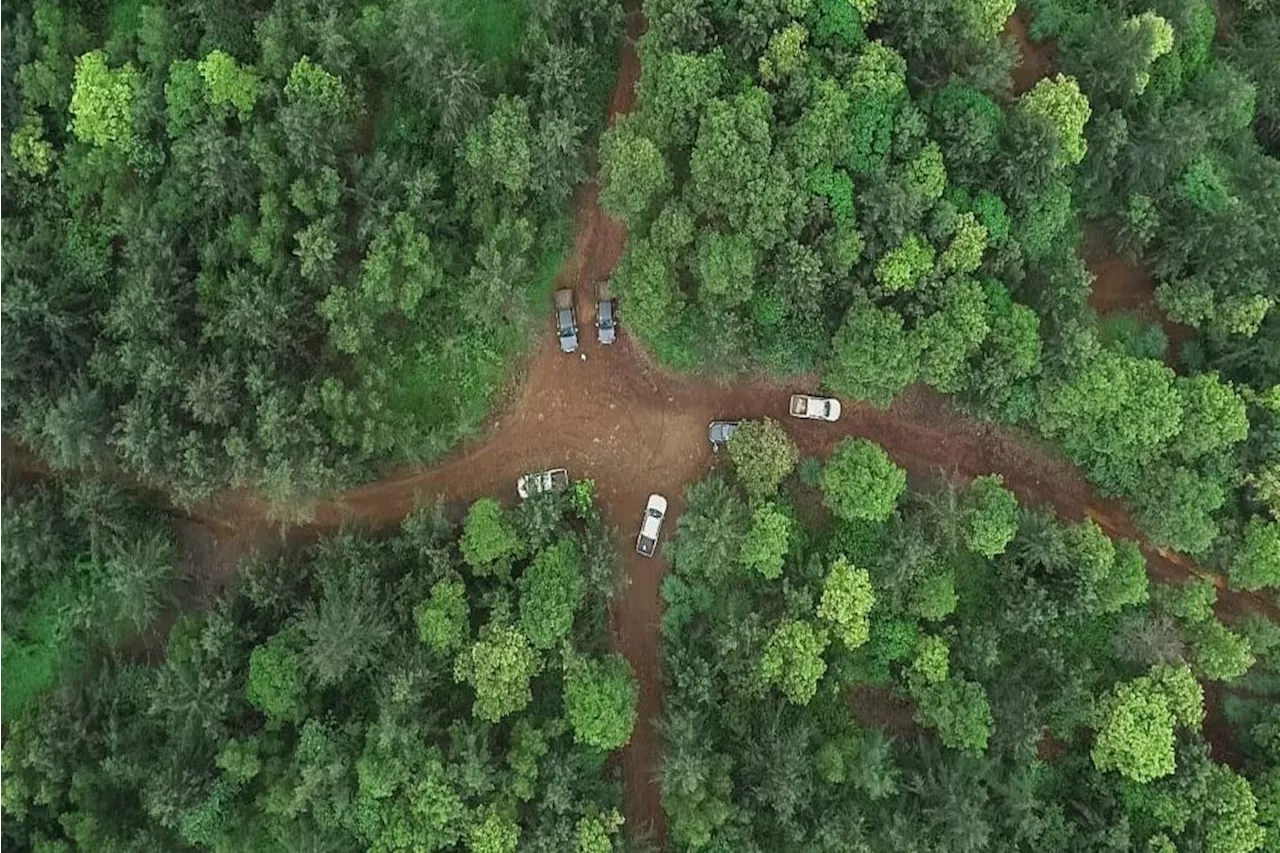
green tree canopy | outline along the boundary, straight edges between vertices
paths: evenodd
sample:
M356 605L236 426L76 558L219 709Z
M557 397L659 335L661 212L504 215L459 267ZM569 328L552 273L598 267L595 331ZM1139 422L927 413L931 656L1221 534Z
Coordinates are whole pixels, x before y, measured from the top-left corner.
M116 69L108 68L104 51L94 50L79 57L75 64L75 77L70 106L73 117L71 129L78 139L96 146L128 151L133 145L135 139L134 120L134 99L141 85L141 77L131 63Z
M828 667L822 656L829 642L827 632L804 620L786 620L775 629L766 644L761 663L761 674L765 684L776 684L791 704L806 706L816 693L818 684Z
M630 664L621 655L613 654L601 659L574 656L566 665L564 688L565 712L577 742L602 750L617 750L629 742L637 716L638 687Z
M475 502L470 508L465 521L460 545L463 556L467 563L478 575L505 574L509 571L509 561L523 552L523 544L514 526L508 519L501 505L494 498L484 498Z
M906 472L892 462L882 447L866 439L845 439L837 447L823 469L822 484L825 505L839 518L850 521L858 520L883 521L892 514L906 486Z
M831 566L825 579L817 612L819 617L831 624L836 635L848 649L852 650L866 643L870 636L870 623L868 617L875 602L875 595L870 576L866 570L854 567L845 558L839 557Z
M902 317L891 309L878 307L862 301L849 309L832 343L832 355L824 374L824 382L838 393L870 402L880 407L887 407L899 392L919 376L921 346L917 336L904 328Z
M522 631L534 646L541 649L550 649L568 636L572 628L574 615L583 600L580 551L572 539L564 538L538 554L519 580L519 624Z
M1148 675L1120 684L1099 702L1097 732L1091 755L1096 768L1104 771L1113 769L1133 781L1144 783L1172 774L1175 770L1174 725L1198 725L1203 715L1203 696L1188 667L1157 667Z
M764 500L776 492L780 483L795 468L799 455L795 445L778 422L768 417L762 419L746 421L740 424L728 444L728 451L738 477L749 497L754 501Z
M464 583L460 579L439 582L433 585L428 600L417 607L415 613L420 638L434 653L449 654L461 648L470 636L470 612Z
M976 477L970 485L966 498L966 543L969 549L978 554L988 557L994 557L1004 552L1006 548L1017 532L1017 516L1018 504L1016 496L1003 486L1003 478L997 474Z
M740 558L746 567L758 572L767 579L775 579L781 576L790 538L792 521L774 502L764 502L753 509L750 531L743 543Z
M507 625L491 624L482 629L479 641L458 655L455 662L454 677L456 681L469 683L475 691L473 714L479 719L494 723L509 715L523 710L533 700L529 682L542 666L537 653L518 629Z

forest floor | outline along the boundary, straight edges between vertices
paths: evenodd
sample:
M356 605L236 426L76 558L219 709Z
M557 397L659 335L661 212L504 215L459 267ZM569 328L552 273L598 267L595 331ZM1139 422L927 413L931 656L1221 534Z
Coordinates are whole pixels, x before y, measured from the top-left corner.
M1012 73L1014 94L1020 95L1030 90L1039 80L1056 71L1058 59L1056 46L1051 42L1037 42L1032 40L1030 35L1031 19L1030 11L1025 7L1019 6L1007 21L1003 32L1012 38L1019 50L1019 60Z
M556 286L574 288L583 333L579 355L562 355L549 335L527 361L524 378L481 436L436 465L403 467L380 480L315 503L311 522L286 527L277 522L269 504L254 496L237 492L200 507L193 514L203 525L184 525L184 554L206 593L232 582L239 557L300 542L346 523L387 527L400 521L420 501L442 497L457 505L491 494L515 499L515 478L526 472L564 466L575 479L594 479L599 504L616 531L622 563L611 623L615 646L631 661L640 683L639 719L632 741L620 757L626 788L626 817L632 833L659 843L666 837L658 783L661 756L660 583L667 567L663 559L639 558L632 543L648 494L660 492L671 500L667 537L682 509L684 486L703 475L714 460L705 429L711 420L772 417L785 424L804 455L825 456L845 437L874 439L917 480L944 477L962 482L987 472L998 472L1023 504L1052 506L1064 519L1093 518L1109 536L1140 539L1138 529L1119 503L1100 498L1076 468L1033 436L965 416L940 395L919 387L910 389L886 410L847 401L838 424L798 421L788 417L788 393L817 390L816 377L798 377L788 382L746 376L729 384L668 373L655 366L625 332L609 348L595 343L594 284L607 278L625 247L625 228L602 213L593 182L578 194L574 248L559 275ZM610 119L633 108L640 64L633 44L645 27L636 2L629 2L628 37L621 50L619 76L609 107ZM1090 263L1099 279L1101 305L1131 308L1143 272L1101 254ZM1025 48L1015 84L1023 91L1055 65L1051 50L1026 42L1027 18L1021 9L1009 27ZM1182 580L1195 574L1210 577L1181 555L1146 546L1149 571L1160 580ZM1257 598L1221 589L1219 608L1224 617L1262 607ZM880 710L895 727L909 711L886 706Z
M1092 223L1086 227L1082 253L1088 267L1094 278L1088 302L1098 314L1131 313L1160 326L1169 344L1168 353L1175 360L1180 347L1194 336L1194 328L1171 321L1156 301L1156 279L1143 263L1131 261L1115 250L1101 223Z

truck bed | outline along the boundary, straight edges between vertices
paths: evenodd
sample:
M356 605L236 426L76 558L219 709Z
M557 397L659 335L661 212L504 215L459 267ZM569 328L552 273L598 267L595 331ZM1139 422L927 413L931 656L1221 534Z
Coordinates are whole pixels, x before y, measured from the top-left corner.
M792 395L790 398L790 411L793 416L804 416L807 412L807 399L801 395Z
M637 538L637 544L636 548L638 552L644 556L651 557L654 553L657 544L657 540L641 535Z

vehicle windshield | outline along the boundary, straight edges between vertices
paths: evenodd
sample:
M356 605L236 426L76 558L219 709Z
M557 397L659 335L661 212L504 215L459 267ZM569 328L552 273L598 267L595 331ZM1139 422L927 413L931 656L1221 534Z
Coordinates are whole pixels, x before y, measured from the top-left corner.
M647 511L648 515L652 518L661 518L661 514L658 510L650 507Z
M827 401L824 405L824 414L828 416L831 414L831 402Z

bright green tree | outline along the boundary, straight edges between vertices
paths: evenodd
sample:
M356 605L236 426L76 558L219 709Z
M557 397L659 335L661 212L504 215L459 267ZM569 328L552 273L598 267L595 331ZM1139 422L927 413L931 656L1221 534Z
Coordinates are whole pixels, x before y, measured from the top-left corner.
M474 822L469 830L466 838L468 849L473 853L515 853L519 845L521 833L520 825L511 817L503 814L496 808L490 807L483 810L483 819Z
M836 635L848 649L854 649L866 643L870 636L869 614L875 603L875 595L870 576L865 569L855 568L843 557L839 557L832 565L826 577L817 613L819 617L831 624Z
M1181 429L1182 407L1173 383L1174 374L1165 364L1148 359L1138 359L1104 349L1076 377L1046 382L1040 395L1039 424L1044 433L1060 440L1068 456L1084 467L1091 477L1112 491L1135 487L1141 467L1156 458Z
M795 705L807 705L816 693L818 684L827 668L823 655L829 641L826 630L814 628L812 624L803 620L785 620L774 631L766 644L761 664L761 673L765 684L776 684L787 699Z
M579 819L576 825L574 853L611 853L614 849L612 840L626 821L618 810L611 809L606 812L588 815Z
M919 679L928 684L937 684L947 680L949 673L949 646L944 638L933 635L924 635L919 639L908 677Z
M471 505L465 521L460 546L464 559L477 575L506 574L509 570L509 561L523 552L523 544L514 525L508 520L502 506L494 498L482 498Z
M250 655L247 688L247 700L274 722L300 721L305 715L306 687L305 664L297 631L286 630L277 634L265 643L254 648Z
M1256 590L1266 587L1280 587L1280 525L1272 521L1255 518L1250 520L1245 529L1241 544L1232 558L1228 568L1228 574L1232 588L1247 590Z
M126 150L132 147L135 139L134 122L134 99L141 85L141 77L131 63L127 63L118 69L110 69L106 63L106 54L100 50L94 50L76 59L75 76L70 105L73 118L71 129L79 140L101 147Z
M235 109L241 122L247 120L261 94L261 82L253 70L240 66L233 57L220 50L214 50L198 63L198 69L205 83L208 102L212 106L224 109L229 106Z
M824 375L824 382L837 393L868 401L880 407L887 407L901 390L919 377L920 369L921 343L916 335L904 328L902 317L891 309L878 307L863 301L854 304L848 311L832 343L832 354Z
M549 649L568 636L572 628L575 612L581 604L583 596L580 553L574 541L566 538L539 553L519 579L519 625L524 634L536 648Z
M920 724L936 728L943 744L951 748L979 754L985 751L993 728L993 720L989 702L981 684L958 677L951 677L939 682L923 684L916 695L917 703L916 719Z
M653 204L670 190L672 177L662 153L652 140L637 131L626 116L622 116L614 127L602 135L600 147L600 202L609 213L632 225L638 223Z
M1178 376L1175 383L1182 406L1181 430L1173 442L1173 450L1181 455L1184 460L1190 461L1229 447L1244 440L1248 434L1249 425L1244 402L1232 387L1221 382L1215 374L1199 373L1189 377Z
M1046 121L1055 131L1059 146L1057 164L1063 167L1076 165L1083 160L1086 150L1084 128L1091 115L1088 99L1081 91L1073 78L1059 74L1054 77L1041 79L1032 90L1023 95L1018 108L1025 114Z
M455 659L454 676L456 681L469 683L476 690L472 713L479 719L494 723L527 707L532 699L530 681L540 668L538 655L521 632L514 627L492 623L482 631L480 639Z
M891 292L911 289L926 275L933 270L935 251L930 243L919 235L910 234L900 245L886 253L875 266L874 274L876 279L886 291Z
M575 741L599 749L609 751L621 748L629 742L637 716L638 688L631 665L620 655L614 654L601 659L574 656L566 663L564 683L564 699L566 716L574 732Z
M822 486L825 505L839 518L849 521L862 520L879 522L887 519L893 512L906 486L906 472L891 461L882 447L866 439L845 439L837 447L822 470Z
M753 511L750 531L743 543L740 558L746 567L758 572L767 579L776 579L781 575L791 533L791 519L772 502L765 502L756 506Z
M799 455L795 445L778 422L768 417L758 420L746 421L740 424L728 444L728 451L738 477L749 497L754 501L762 500L774 494L782 480L793 470L798 460Z
M462 647L469 636L469 623L470 613L465 586L460 579L437 582L431 589L429 599L414 610L420 639L433 651L439 654L449 654Z
M975 478L970 485L966 498L966 544L973 552L991 558L1003 553L1016 534L1018 504L1016 496L1004 486L1002 477L998 473Z
M1195 655L1195 665L1199 673L1207 679L1219 681L1233 681L1245 673L1255 662L1250 643L1247 638L1230 630L1215 618L1199 622L1189 632Z
M1187 725L1198 723L1202 712L1202 694L1189 670L1184 666L1177 668L1156 668L1150 675L1119 684L1099 702L1097 733L1091 754L1096 768L1104 771L1113 769L1133 781L1143 783L1172 774L1175 769L1174 741L1176 724Z

